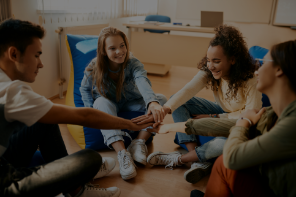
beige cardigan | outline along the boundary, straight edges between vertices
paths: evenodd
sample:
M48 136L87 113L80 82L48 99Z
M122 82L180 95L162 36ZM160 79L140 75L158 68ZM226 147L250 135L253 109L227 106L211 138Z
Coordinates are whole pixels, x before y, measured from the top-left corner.
M257 79L258 78L254 77L248 80L244 88L239 88L237 95L237 100L233 99L229 101L225 100L228 89L228 84L226 80L221 79L221 82L218 91L213 91L214 96L216 103L227 113L219 114L220 118L237 119L239 118L239 115L247 109L262 109L262 94L256 89ZM206 72L201 70L200 70L190 82L188 83L171 98L165 105L169 107L172 112L196 95L199 91L206 87L207 83L206 82Z

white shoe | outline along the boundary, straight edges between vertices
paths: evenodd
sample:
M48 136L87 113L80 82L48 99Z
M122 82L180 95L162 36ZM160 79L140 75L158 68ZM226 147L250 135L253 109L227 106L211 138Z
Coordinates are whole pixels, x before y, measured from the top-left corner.
M209 174L210 174L212 167L212 163L208 162L194 162L193 164L192 162L191 168L184 173L184 177L186 181L193 184L198 182L204 177Z
M78 196L81 197L119 197L121 192L119 188L115 187L111 187L104 189L106 188L100 188L96 185L94 185L89 183L85 185L84 190L81 195Z
M137 165L135 165L130 153L125 150L125 149L118 152L118 159L120 167L120 173L123 180L127 180L135 177L137 174L135 167Z
M147 164L146 159L147 161L147 156L148 152L146 144L144 139L136 139L134 140L133 140L127 149L127 151L129 151L131 155L134 160L145 165Z
M98 172L93 179L97 179L105 176L111 172L114 168L116 166L116 162L113 158L107 157L103 157L102 160L102 164L99 171Z
M179 152L178 151L169 153L165 153L158 151L159 152L155 152L149 155L147 159L147 162L152 165L166 165L165 168L169 167L167 168L173 169L173 166L181 166L177 164L180 162L179 161L179 156L180 158L182 154Z

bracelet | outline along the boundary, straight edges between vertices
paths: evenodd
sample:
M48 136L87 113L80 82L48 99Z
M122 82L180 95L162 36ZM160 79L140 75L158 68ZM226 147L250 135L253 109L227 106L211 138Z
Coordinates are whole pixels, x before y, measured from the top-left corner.
M243 120L247 120L249 123L251 128L252 124L251 120L247 118L241 117L241 118L236 121Z

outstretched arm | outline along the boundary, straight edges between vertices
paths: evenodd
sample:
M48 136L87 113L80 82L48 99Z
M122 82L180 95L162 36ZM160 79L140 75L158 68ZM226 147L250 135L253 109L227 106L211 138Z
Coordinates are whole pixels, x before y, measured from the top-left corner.
M151 129L147 129L147 131L152 132L154 132L160 134L166 134L170 132L180 132L185 133L185 127L186 129L185 123L187 122L178 122L180 123L164 124L159 125L155 128Z
M180 90L172 97L168 100L166 104L163 105L164 116L168 113L172 113L172 112L190 99L206 86L207 82L206 81L206 72L202 71L199 71L195 77ZM151 122L153 117L144 115L140 117L135 119L132 119L132 121L141 124L149 122Z
M152 125L151 123L140 125L133 123L129 120L113 116L101 111L91 108L79 108L71 107L63 105L54 104L50 110L39 120L39 122L49 124L71 124L80 125L93 128L100 129L127 129L131 130L136 131L140 130Z

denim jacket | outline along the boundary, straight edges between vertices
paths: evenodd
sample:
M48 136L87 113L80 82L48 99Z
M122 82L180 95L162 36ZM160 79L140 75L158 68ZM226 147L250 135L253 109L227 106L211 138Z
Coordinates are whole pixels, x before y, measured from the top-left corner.
M151 87L151 83L147 76L147 72L144 68L143 64L131 54L126 67L124 70L124 80L123 89L120 102L128 101L143 98L147 107L150 102L154 101L158 102L157 98ZM93 107L93 104L96 99L101 96L94 82L94 86L93 87L91 71L85 70L83 79L81 83L80 91L82 96L82 100L85 107ZM110 95L107 90L105 90L106 96L107 94L109 99L115 103L117 103L116 99L116 95ZM94 58L87 67L92 67L96 66L96 62L97 58ZM91 93L93 88L93 94Z

